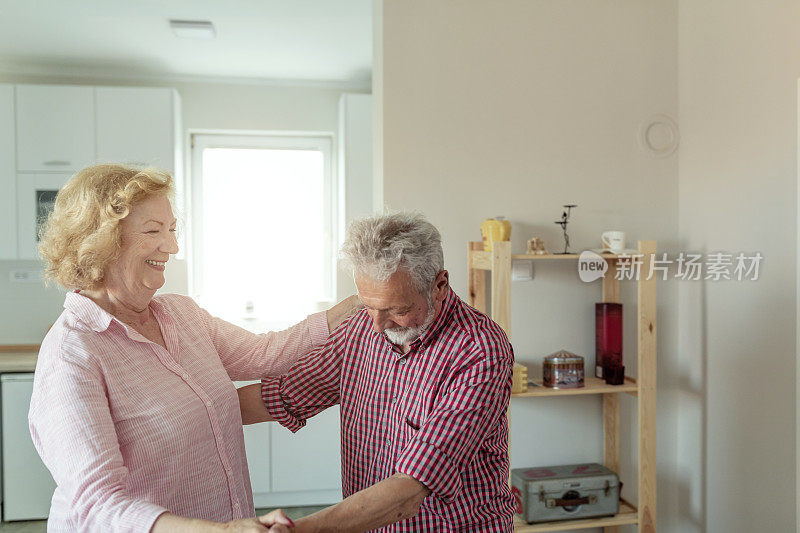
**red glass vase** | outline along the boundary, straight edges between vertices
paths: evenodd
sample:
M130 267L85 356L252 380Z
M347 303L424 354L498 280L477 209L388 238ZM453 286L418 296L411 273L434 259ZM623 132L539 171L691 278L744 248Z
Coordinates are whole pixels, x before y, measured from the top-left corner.
M596 357L595 376L603 379L603 367L622 368L623 331L622 326L622 303L596 303L595 317L596 321Z

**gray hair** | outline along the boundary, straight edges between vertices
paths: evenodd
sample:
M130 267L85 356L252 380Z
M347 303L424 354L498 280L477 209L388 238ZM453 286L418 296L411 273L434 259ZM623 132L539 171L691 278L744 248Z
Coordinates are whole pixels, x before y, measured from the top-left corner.
M436 277L444 268L443 252L440 232L419 213L409 212L398 212L389 214L370 216L356 220L348 227L346 238L341 251L343 258L351 267L356 274L362 274L376 281L385 282L401 268L409 274L417 291L423 294L431 290Z

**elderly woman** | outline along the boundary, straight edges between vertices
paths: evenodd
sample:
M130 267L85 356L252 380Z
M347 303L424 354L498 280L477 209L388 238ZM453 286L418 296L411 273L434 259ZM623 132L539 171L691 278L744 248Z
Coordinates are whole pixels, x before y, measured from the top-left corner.
M54 210L43 229L40 250L46 262L48 276L75 292L66 294L65 309L42 343L36 371L29 417L34 444L57 484L48 522L48 531L285 531L290 522L281 511L255 518L237 393L232 381L279 375L310 350L324 342L330 332L358 305L354 296L282 332L256 335L212 316L186 296L154 294L165 283L164 272L169 257L178 251L171 201L174 181L164 172L101 164L80 171L59 191Z

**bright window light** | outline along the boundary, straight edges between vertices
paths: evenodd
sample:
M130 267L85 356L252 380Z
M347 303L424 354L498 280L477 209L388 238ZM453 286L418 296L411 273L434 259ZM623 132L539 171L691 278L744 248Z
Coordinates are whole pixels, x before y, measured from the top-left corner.
M330 139L323 139L322 148L237 147L233 139L228 139L227 146L195 145L201 164L199 207L193 210L200 218L194 220L194 291L203 306L211 313L255 331L281 329L330 304L333 292L333 205L330 171ZM253 138L247 138L247 144L253 144Z

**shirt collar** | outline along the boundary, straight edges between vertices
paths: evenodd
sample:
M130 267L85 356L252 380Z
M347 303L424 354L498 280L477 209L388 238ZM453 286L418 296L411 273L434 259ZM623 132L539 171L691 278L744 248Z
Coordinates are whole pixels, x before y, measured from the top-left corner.
M81 294L77 291L67 293L65 299L64 308L73 313L79 320L83 322L96 332L103 332L108 329L112 321L117 322L129 335L133 330L129 330L128 326L112 315L103 309L91 299ZM154 299L149 303L151 308L158 319L162 319L165 315L163 305Z
M420 347L426 346L436 338L443 327L444 324L448 322L453 310L457 297L452 289L448 285L446 294L442 304L441 310L438 315L424 333L417 339L411 343L412 349Z
M116 320L111 314L104 310L88 297L82 295L77 291L67 293L64 304L64 308L74 314L78 319L97 332L102 332L108 329L112 320Z

